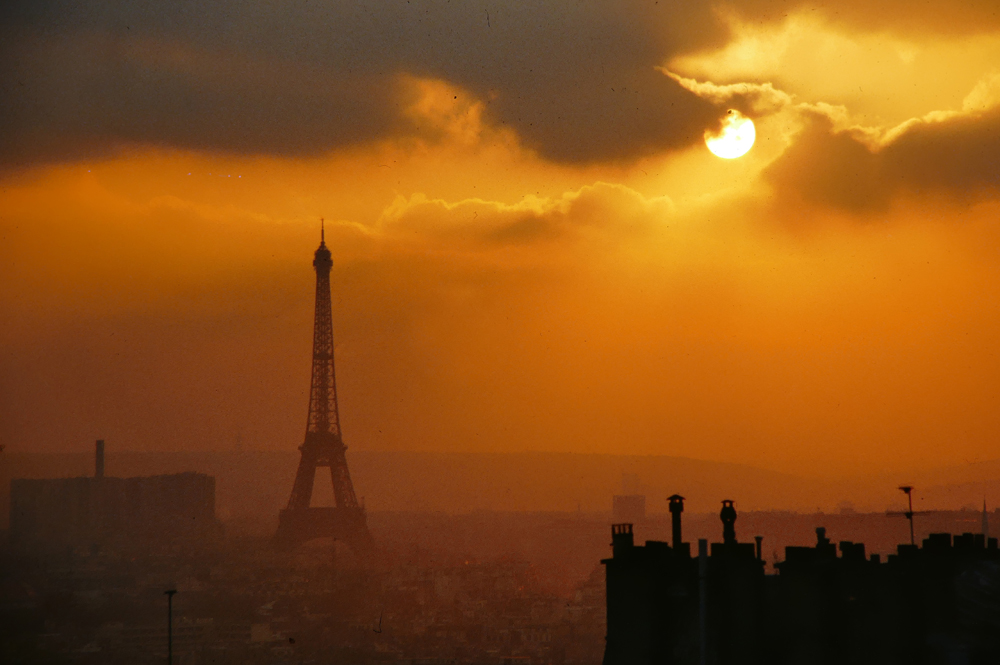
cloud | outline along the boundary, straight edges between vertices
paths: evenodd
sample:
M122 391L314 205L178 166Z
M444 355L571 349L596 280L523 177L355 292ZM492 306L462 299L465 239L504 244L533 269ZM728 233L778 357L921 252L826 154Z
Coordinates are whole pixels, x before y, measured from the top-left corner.
M961 199L995 197L1000 188L1000 109L995 106L984 113L938 112L885 131L862 128L838 128L835 120L818 109L803 110L807 126L784 154L765 170L765 177L784 194L840 209L859 211L885 209L899 194L936 194Z
M404 77L444 80L483 101L486 122L514 129L528 147L553 160L573 163L624 159L686 145L698 139L712 112L710 106L653 69L674 51L723 38L725 30L708 8L680 3L498 3L420 0L404 3L324 2L301 5L267 1L152 4L113 1L83 5L55 1L8 4L0 17L0 126L0 159L10 164L77 158L133 143L255 154L308 155L391 136L419 133L402 111L408 101Z
M790 11L775 21L769 21L756 14L722 14L732 34L724 46L682 54L667 62L668 70L681 76L721 84L770 82L775 87L793 93L798 100L844 106L868 125L894 125L939 109L958 109L967 93L991 70L995 71L1000 54L1000 34L934 34L932 23L925 26L931 34L911 34L888 19L859 25L846 25L839 14L819 9L813 11L804 6ZM705 91L691 90L705 97Z
M779 114L785 125L801 129L789 131L788 146L764 171L764 176L785 196L852 211L883 210L900 194L939 194L962 199L996 197L1000 185L1000 97L1000 75L993 71L980 79L962 101L961 110L935 110L890 126L869 125L847 107L823 102L799 102L794 95L767 83L743 82L720 84L685 77L663 68L664 73L695 94L717 105L732 105L756 117Z
M963 111L970 113L987 111L997 106L1000 106L1000 72L994 71L981 79L963 101Z
M826 19L851 29L891 31L902 35L935 35L939 36L974 35L992 31L1000 27L1000 15L994 0L967 0L958 4L947 0L932 0L916 3L905 0L891 0L874 3L867 0L839 0L834 4L809 0L737 0L719 5L722 10L734 11L744 17L750 17L759 23L777 23L789 14L797 11L821 15Z
M406 77L445 81L482 102L484 123L513 129L526 146L547 159L570 164L626 160L695 144L715 118L711 105L675 80L660 77L655 68L677 57L721 47L733 37L734 15L751 19L757 25L779 25L790 13L821 15L832 25L893 34L975 34L997 28L998 17L993 1L906 3L840 2L835 13L809 2L743 0L719 4L645 1L568 3L554 0L533 3L431 0L389 3L337 0L294 5L270 0L148 3L113 0L93 4L42 0L6 3L0 13L0 163L14 165L91 156L132 144L268 155L314 155L387 137L422 134L402 110L408 104Z
M644 233L670 217L674 211L674 203L667 197L647 197L623 185L599 182L554 198L539 198L530 196L513 205L479 199L468 199L453 203L416 194L408 198L398 197L382 214L378 226L388 238L403 239L411 237L440 246L472 248L493 248L504 245L536 246L540 243L577 239L587 235L598 235L605 241Z
M771 82L762 83L744 82L722 85L716 84L709 81L700 82L691 78L687 78L661 67L662 72L682 86L699 97L719 106L733 103L746 113L756 115L766 115L782 110L793 103L793 96L782 90L776 89Z
M146 144L248 153L312 154L337 145L368 141L391 132L401 121L393 111L403 92L397 81L387 76L368 77L347 72L334 76L313 64L264 59L255 54L224 51L162 40L159 36L117 37L111 34L67 30L65 35L7 34L0 80L6 101L0 111L5 130L0 138L0 156L9 163L71 159L109 152L124 144Z

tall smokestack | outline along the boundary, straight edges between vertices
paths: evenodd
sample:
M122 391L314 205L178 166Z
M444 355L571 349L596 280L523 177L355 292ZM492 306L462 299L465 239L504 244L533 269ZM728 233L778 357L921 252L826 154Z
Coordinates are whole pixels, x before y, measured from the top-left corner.
M984 497L983 505L982 518L981 529L984 539L988 541L989 537L989 527L988 516L985 498Z
M104 478L104 468L105 464L104 457L104 440L97 440L95 448L95 478L100 479Z

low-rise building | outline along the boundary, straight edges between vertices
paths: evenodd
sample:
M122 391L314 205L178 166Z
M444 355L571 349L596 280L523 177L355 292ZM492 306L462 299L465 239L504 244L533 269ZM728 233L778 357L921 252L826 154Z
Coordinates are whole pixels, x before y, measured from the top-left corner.
M27 548L99 545L122 541L168 542L177 539L206 536L217 532L220 528L215 516L215 479L203 473L186 473L128 478L104 477L103 440L97 444L96 471L93 477L50 479L15 479L11 481L10 538L14 547Z

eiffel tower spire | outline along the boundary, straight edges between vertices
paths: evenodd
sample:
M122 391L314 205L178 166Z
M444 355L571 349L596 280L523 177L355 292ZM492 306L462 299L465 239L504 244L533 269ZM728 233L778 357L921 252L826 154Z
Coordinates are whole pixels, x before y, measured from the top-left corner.
M313 264L316 275L315 316L310 395L305 439L300 449L301 457L287 508L280 512L277 540L285 544L292 544L317 537L332 536L346 540L356 549L371 544L364 509L358 505L346 460L346 447L342 441L335 376L330 275L332 267L331 253L325 244L325 228L321 227L321 244L315 252ZM310 506L317 467L329 467L336 506L332 508L314 508Z
M332 312L329 277L332 266L331 254L325 244L324 233L321 229L321 243L314 256L313 265L317 276L311 389L306 431L308 435L330 435L339 442L341 437L336 389L332 323Z

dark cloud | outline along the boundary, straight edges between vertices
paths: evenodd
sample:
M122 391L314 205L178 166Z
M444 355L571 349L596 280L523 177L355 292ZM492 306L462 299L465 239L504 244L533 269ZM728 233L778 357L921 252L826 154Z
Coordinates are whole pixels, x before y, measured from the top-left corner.
M713 3L669 0L494 2L485 0L339 1L300 3L226 0L164 3L109 0L83 3L55 0L5 3L0 13L0 160L9 165L93 155L128 142L247 153L305 155L388 136L419 132L399 112L407 100L397 78L400 73L444 79L488 101L488 119L514 128L526 143L549 159L572 162L625 159L696 142L717 111L654 69L674 55L720 44L727 36ZM758 22L779 21L796 9L817 9L830 20L861 29L957 33L995 29L1000 22L995 0L872 3L859 0L838 1L836 8L800 0L741 0L720 4Z
M514 128L529 147L556 161L588 161L627 158L696 141L715 110L654 69L673 53L721 40L726 33L706 4L675 1L490 3L417 0L406 2L206 2L148 3L113 0L93 3L47 2L18 3L0 10L0 126L0 157L8 163L71 158L131 142L252 153L302 155L414 130L399 113L406 100L397 82L400 74L444 79L488 101L487 118Z
M981 193L997 193L1000 189L1000 107L982 116L963 116L941 122L916 124L884 150L884 158L888 163L888 184L918 190L929 189L941 189L972 194Z
M309 67L287 63L258 62L245 58L185 51L183 45L148 43L131 44L105 35L71 33L54 41L25 36L13 40L7 48L22 47L3 72L5 102L0 106L4 128L0 146L4 158L13 162L73 158L103 151L123 142L275 154L305 154L352 141L364 141L389 131L394 123L391 82L349 76L332 77Z
M766 171L767 178L786 194L800 197L814 203L853 211L885 209L898 193L937 193L961 199L970 199L998 194L1000 186L1000 107L982 115L963 115L940 121L915 122L892 142L878 150L871 149L849 131L836 132L827 118L820 115L811 115L806 129L783 156Z

